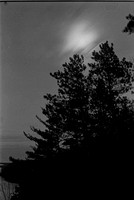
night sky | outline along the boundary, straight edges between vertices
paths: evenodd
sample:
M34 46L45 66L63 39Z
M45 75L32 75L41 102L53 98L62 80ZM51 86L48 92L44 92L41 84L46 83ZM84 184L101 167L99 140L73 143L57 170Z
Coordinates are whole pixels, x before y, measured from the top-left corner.
M45 101L42 96L47 93L57 93L57 88L56 81L49 74L50 72L54 72L61 68L62 64L69 60L67 59L75 53L83 54L85 58L85 62L90 61L91 53L94 48L98 50L98 44L107 40L111 43L113 41L115 52L120 58L125 57L130 60L134 57L134 35L129 35L122 32L127 23L126 17L129 13L134 14L134 3L123 2L103 3L105 2L87 3L82 2L80 3L60 3L62 2L35 3L17 2L11 3L1 4L1 11L1 33L0 31L1 39L1 94L0 98L1 102L0 147L0 162L8 161L9 156L24 158L26 150L29 150L31 144L27 138L23 135L23 131L31 133L30 126L32 125L38 128L43 128L40 123L35 117L36 114L43 119L44 117L41 113L41 107L44 107Z

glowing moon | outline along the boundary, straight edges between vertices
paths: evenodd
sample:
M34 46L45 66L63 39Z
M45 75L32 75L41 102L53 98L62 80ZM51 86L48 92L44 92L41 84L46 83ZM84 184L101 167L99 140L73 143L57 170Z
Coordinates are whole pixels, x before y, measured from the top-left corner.
M95 30L94 31L90 25L86 22L78 22L80 23L76 22L78 23L72 25L69 30L66 36L66 41L64 47L64 51L77 51L86 49L88 47L92 47L93 43L95 42L97 38L97 34Z

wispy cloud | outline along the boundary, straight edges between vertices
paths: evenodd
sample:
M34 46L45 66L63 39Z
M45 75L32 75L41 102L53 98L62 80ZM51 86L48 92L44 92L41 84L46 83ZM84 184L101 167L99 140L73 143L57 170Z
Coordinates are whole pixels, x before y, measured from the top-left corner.
M70 51L75 52L81 50L87 49L88 48L92 48L94 43L95 43L98 38L98 33L95 29L92 24L85 20L80 20L73 23L71 24L68 31L65 35L65 40L63 48L63 53L66 52Z

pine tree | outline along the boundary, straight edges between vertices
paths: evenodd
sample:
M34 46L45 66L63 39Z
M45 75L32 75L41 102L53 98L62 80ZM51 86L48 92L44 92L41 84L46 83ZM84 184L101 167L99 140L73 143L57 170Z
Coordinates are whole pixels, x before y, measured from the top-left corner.
M38 116L36 116L39 121L45 125L45 131L42 131L31 126L32 131L38 134L41 138L31 136L31 135L24 132L25 136L36 143L38 145L35 147L33 147L34 152L26 152L29 158L35 159L50 158L55 157L56 154L65 150L70 149L68 150L78 148L86 134L90 135L89 134L88 127L90 123L88 112L89 96L87 85L87 79L84 73L86 69L83 56L75 55L71 59L70 57L70 62L63 64L63 71L59 71L54 73L49 74L56 79L59 87L58 94L53 95L49 94L45 95L44 97L48 102L42 110L43 115L47 118L46 121L41 120Z
M107 41L106 43L100 45L100 51L98 52L94 51L92 55L92 59L96 62L88 64L90 68L88 78L88 82L90 86L90 95L91 97L89 110L90 110L92 117L92 131L98 141L99 141L100 149L104 149L105 152L109 150L105 148L114 148L115 143L117 140L120 141L124 138L128 138L128 132L130 133L132 131L132 127L130 132L130 124L127 122L130 121L132 126L133 117L133 101L128 98L127 95L128 92L132 92L134 79L133 74L133 64L125 59L119 60L115 53L113 47L112 43L110 47ZM126 118L127 115L130 118ZM97 148L99 149L99 145Z
M134 136L133 132L134 128L134 117L133 102L127 97L127 93L132 91L133 87L133 64L124 58L120 60L116 55L113 48L113 44L109 45L108 42L101 44L99 52L94 51L92 54L93 61L86 66L84 63L84 56L75 55L71 58L68 63L63 64L63 68L50 75L57 80L58 87L58 91L56 95L46 94L44 97L47 102L44 109L42 107L42 113L46 118L45 122L37 116L36 117L44 126L44 131L31 126L32 131L36 136L24 132L25 136L36 143L32 151L27 152L27 160L23 161L9 158L13 162L2 170L6 176L19 179L21 186L14 196L18 199L28 199L33 198L37 195L42 194L45 198L46 192L49 195L55 191L63 190L68 193L68 184L75 195L80 191L84 192L87 185L86 177L93 187L94 180L103 174L101 178L103 178L104 173L109 174L113 172L113 167L117 166L122 156L124 163L119 165L122 167L125 162L129 165L128 171L132 165ZM38 162L43 160L49 162ZM33 160L37 162L31 162ZM43 185L41 180L43 180Z
M96 62L88 64L89 70L87 75L84 74L87 67L84 63L84 56L74 55L68 63L63 64L63 71L57 70L59 71L49 74L57 80L58 87L58 94L52 95L47 93L44 97L48 102L44 108L42 108L42 113L47 117L46 121L41 120L38 116L35 117L45 126L44 131L31 127L32 131L42 138L34 137L29 134L24 133L28 138L36 143L36 147L33 147L33 152L27 152L28 158L37 159L51 158L54 157L61 152L77 152L80 150L89 151L90 141L97 138L107 138L111 138L119 135L121 128L121 123L125 124L123 112L124 108L129 113L133 110L131 101L124 94L132 90L133 74L133 64L125 59L119 60L113 49L113 44L110 45L106 42L100 45L100 52L93 51L92 55L92 59Z

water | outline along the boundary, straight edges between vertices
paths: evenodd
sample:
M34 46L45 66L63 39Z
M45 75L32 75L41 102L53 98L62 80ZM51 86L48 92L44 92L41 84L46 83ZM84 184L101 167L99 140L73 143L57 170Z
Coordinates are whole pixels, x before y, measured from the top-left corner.
M0 200L10 200L13 193L14 193L16 184L11 183L6 181L0 176Z

